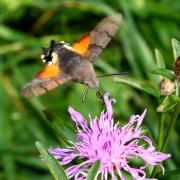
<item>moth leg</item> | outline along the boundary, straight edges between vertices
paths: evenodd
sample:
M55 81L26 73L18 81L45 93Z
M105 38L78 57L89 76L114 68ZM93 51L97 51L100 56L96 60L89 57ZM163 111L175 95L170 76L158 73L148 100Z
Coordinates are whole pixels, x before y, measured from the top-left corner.
M104 105L105 104L104 99L102 93L98 90L96 93L97 98L101 100L102 101L102 105Z
M82 99L82 103L84 103L86 97L90 86L88 84L84 92Z

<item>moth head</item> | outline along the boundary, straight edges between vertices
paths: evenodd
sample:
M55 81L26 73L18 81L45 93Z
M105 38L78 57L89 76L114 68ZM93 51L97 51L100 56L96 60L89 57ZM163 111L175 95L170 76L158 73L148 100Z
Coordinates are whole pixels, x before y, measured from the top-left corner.
M41 58L43 62L49 65L57 65L59 61L58 51L63 48L70 49L70 48L69 44L63 41L59 42L57 42L53 40L51 40L50 45L51 46L47 48L43 48Z

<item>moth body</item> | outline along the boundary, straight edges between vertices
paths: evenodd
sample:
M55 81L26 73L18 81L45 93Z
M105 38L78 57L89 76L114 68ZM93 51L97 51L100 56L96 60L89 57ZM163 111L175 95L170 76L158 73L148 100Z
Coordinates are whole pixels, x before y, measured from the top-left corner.
M43 57L43 61L46 57L46 63L51 65L52 64L59 66L59 69L61 69L61 73L64 74L71 76L73 81L87 85L88 85L93 88L98 89L99 86L98 81L95 74L92 63L88 61L89 60L78 53L74 51L72 47L68 46L67 43L61 44L63 43L55 43L54 40L51 44L52 47L48 48L47 49L44 55L40 55Z

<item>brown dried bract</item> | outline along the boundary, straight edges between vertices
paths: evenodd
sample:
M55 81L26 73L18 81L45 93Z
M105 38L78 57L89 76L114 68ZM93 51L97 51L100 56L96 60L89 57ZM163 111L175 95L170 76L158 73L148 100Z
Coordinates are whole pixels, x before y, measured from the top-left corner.
M176 59L175 64L174 73L178 81L179 79L180 81L180 56Z
M168 96L172 94L175 90L175 86L174 82L173 82L169 79L166 78L162 80L159 85L160 90L160 94L166 96Z

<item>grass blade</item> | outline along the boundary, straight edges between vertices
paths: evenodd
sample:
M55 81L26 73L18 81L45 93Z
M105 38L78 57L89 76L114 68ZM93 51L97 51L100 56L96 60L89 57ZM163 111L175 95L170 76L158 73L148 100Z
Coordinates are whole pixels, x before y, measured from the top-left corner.
M180 45L179 41L173 38L172 37L172 41L170 42L172 42L173 52L174 58L174 60L175 62L178 56L179 58L180 54Z
M138 80L133 78L127 77L116 77L115 76L114 81L124 83L129 85L133 87L146 92L156 97L159 97L160 95L158 89L157 89L151 84L147 82L142 80Z
M162 56L159 50L157 49L155 49L155 55L157 64L157 68L161 68L165 69L166 68L163 57Z
M36 146L40 153L44 161L47 165L50 171L56 180L68 180L68 178L63 168L62 167L57 161L49 152L47 148L41 143L40 142L36 142Z
M174 80L175 78L175 77L172 71L167 69L161 68L156 68L158 69L154 69L154 70L150 72L154 74L163 76L169 79Z

